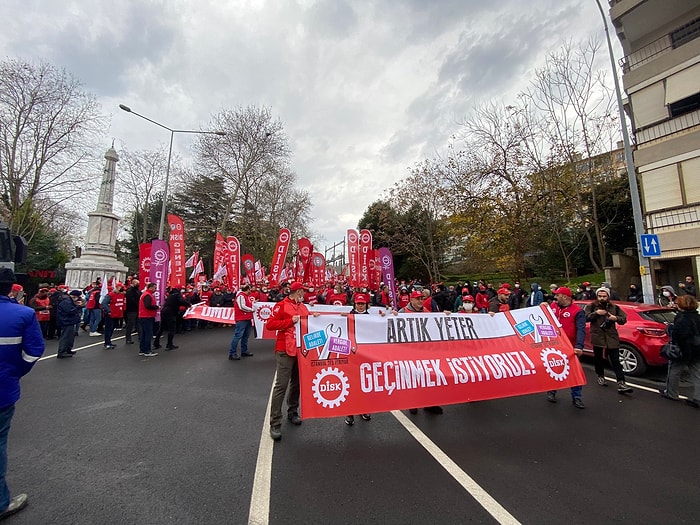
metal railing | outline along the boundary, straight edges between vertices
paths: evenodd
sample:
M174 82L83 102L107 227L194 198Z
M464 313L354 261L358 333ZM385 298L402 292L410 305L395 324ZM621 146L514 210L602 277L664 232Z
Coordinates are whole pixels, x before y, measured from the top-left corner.
M626 73L647 63L659 56L669 52L699 37L700 37L700 17L694 20L677 28L673 31L663 36L630 54L620 59L618 62L624 73Z

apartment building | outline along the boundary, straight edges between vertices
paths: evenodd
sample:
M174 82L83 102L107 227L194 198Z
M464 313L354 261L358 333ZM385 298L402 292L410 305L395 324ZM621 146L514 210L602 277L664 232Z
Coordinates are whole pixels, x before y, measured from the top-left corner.
M659 235L662 256L650 259L654 285L676 284L689 274L697 279L700 266L700 0L610 0L610 14L625 55L621 62L624 88L628 98L628 113L632 120L635 146L634 159L639 179L646 232Z

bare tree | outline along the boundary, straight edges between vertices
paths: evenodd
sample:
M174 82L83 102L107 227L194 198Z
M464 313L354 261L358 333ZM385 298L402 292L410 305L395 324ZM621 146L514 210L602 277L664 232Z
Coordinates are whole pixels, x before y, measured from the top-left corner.
M80 194L85 188L80 186L99 172L98 159L90 155L96 150L95 141L106 121L100 113L100 108L95 96L82 90L80 83L65 71L46 63L37 64L17 59L0 61L0 181L1 201L0 214L14 232L25 236L30 240L41 223L51 222L60 204L70 197Z
M596 156L611 149L614 133L618 126L613 109L614 99L610 90L606 85L604 71L596 69L596 59L600 43L592 39L576 47L569 42L558 52L549 56L544 67L536 71L536 77L528 91L522 97L542 114L542 135L549 147L550 160L543 161L538 155L530 155L534 169L543 169L554 158L559 165L566 165L566 170L576 181L576 189L568 194L574 201L573 209L577 214L577 223L582 226L588 248L589 260L596 271L602 271L607 259L604 226L598 216L598 203L595 180L611 166L601 168L600 162L593 162ZM590 195L590 204L584 200L584 195Z
M226 182L227 194L222 196L226 201L226 209L220 229L222 234L226 236L231 213L237 208L241 208L246 204L241 199L241 189L256 183L267 174L281 173L288 161L290 152L281 122L273 120L270 108L247 107L224 110L214 116L207 128L221 130L228 134L224 137L209 135L198 135L194 148L201 171L220 173Z

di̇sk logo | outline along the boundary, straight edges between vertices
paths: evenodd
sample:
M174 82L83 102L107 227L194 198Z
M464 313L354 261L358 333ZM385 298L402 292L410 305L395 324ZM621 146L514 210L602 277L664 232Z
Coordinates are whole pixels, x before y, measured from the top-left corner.
M167 260L168 256L166 251L162 249L157 249L152 255L153 262L158 266L163 265Z
M367 244L370 242L370 235L367 233L363 233L361 236L361 242Z
M347 378L344 373L337 368L327 368L318 372L313 381L312 386L313 396L319 404L326 408L331 408L338 407L341 403L345 401L349 392L349 384Z
M279 238L278 238L280 242L285 243L289 240L290 234L287 232L285 231L280 233Z
M315 256L312 260L315 267L320 268L323 264L323 257L319 256Z
M150 256L145 256L141 261L140 265L141 269L145 272L149 272L150 270L151 260Z
M238 251L238 243L234 240L232 240L228 242L228 250L232 252L234 252Z
M349 243L355 243L358 241L358 237L357 233L353 232L352 232L348 234L348 239Z
M247 271L249 271L253 269L253 261L252 261L248 259L243 261L244 266Z
M265 322L270 318L272 314L272 310L269 306L265 305L264 305L257 309L256 314L259 320L263 322Z
M548 374L557 381L563 381L568 377L570 370L569 362L567 356L562 352L553 348L544 348L541 353L541 359Z

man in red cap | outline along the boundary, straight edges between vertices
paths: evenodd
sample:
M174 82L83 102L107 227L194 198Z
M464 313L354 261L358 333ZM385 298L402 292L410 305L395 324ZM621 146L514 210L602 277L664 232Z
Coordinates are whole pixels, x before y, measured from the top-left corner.
M423 313L428 311L424 306L424 301L423 294L415 289L410 295L410 301L408 305L398 311L394 310L394 313ZM428 412L435 414L443 414L443 409L439 406L432 406L423 408ZM413 408L408 410L412 414L416 414L418 409Z
M562 326L562 330L566 335L574 347L575 356L582 356L584 343L586 322L586 315L582 309L573 303L572 292L568 287L558 287L554 292L554 301L551 307ZM580 409L584 409L585 407L582 401L582 386L571 387L571 393L573 406ZM556 403L556 390L547 391L547 399L549 402Z
M281 440L282 407L285 394L289 387L289 393L287 399L287 418L294 425L302 425L302 420L298 413L300 389L297 359L298 350L296 336L296 324L300 322L301 318L309 316L309 311L303 303L305 288L300 282L293 282L290 287L288 295L274 306L272 314L267 323L267 329L278 331L275 346L276 370L276 379L273 389L271 402L270 425L270 435L274 441Z

